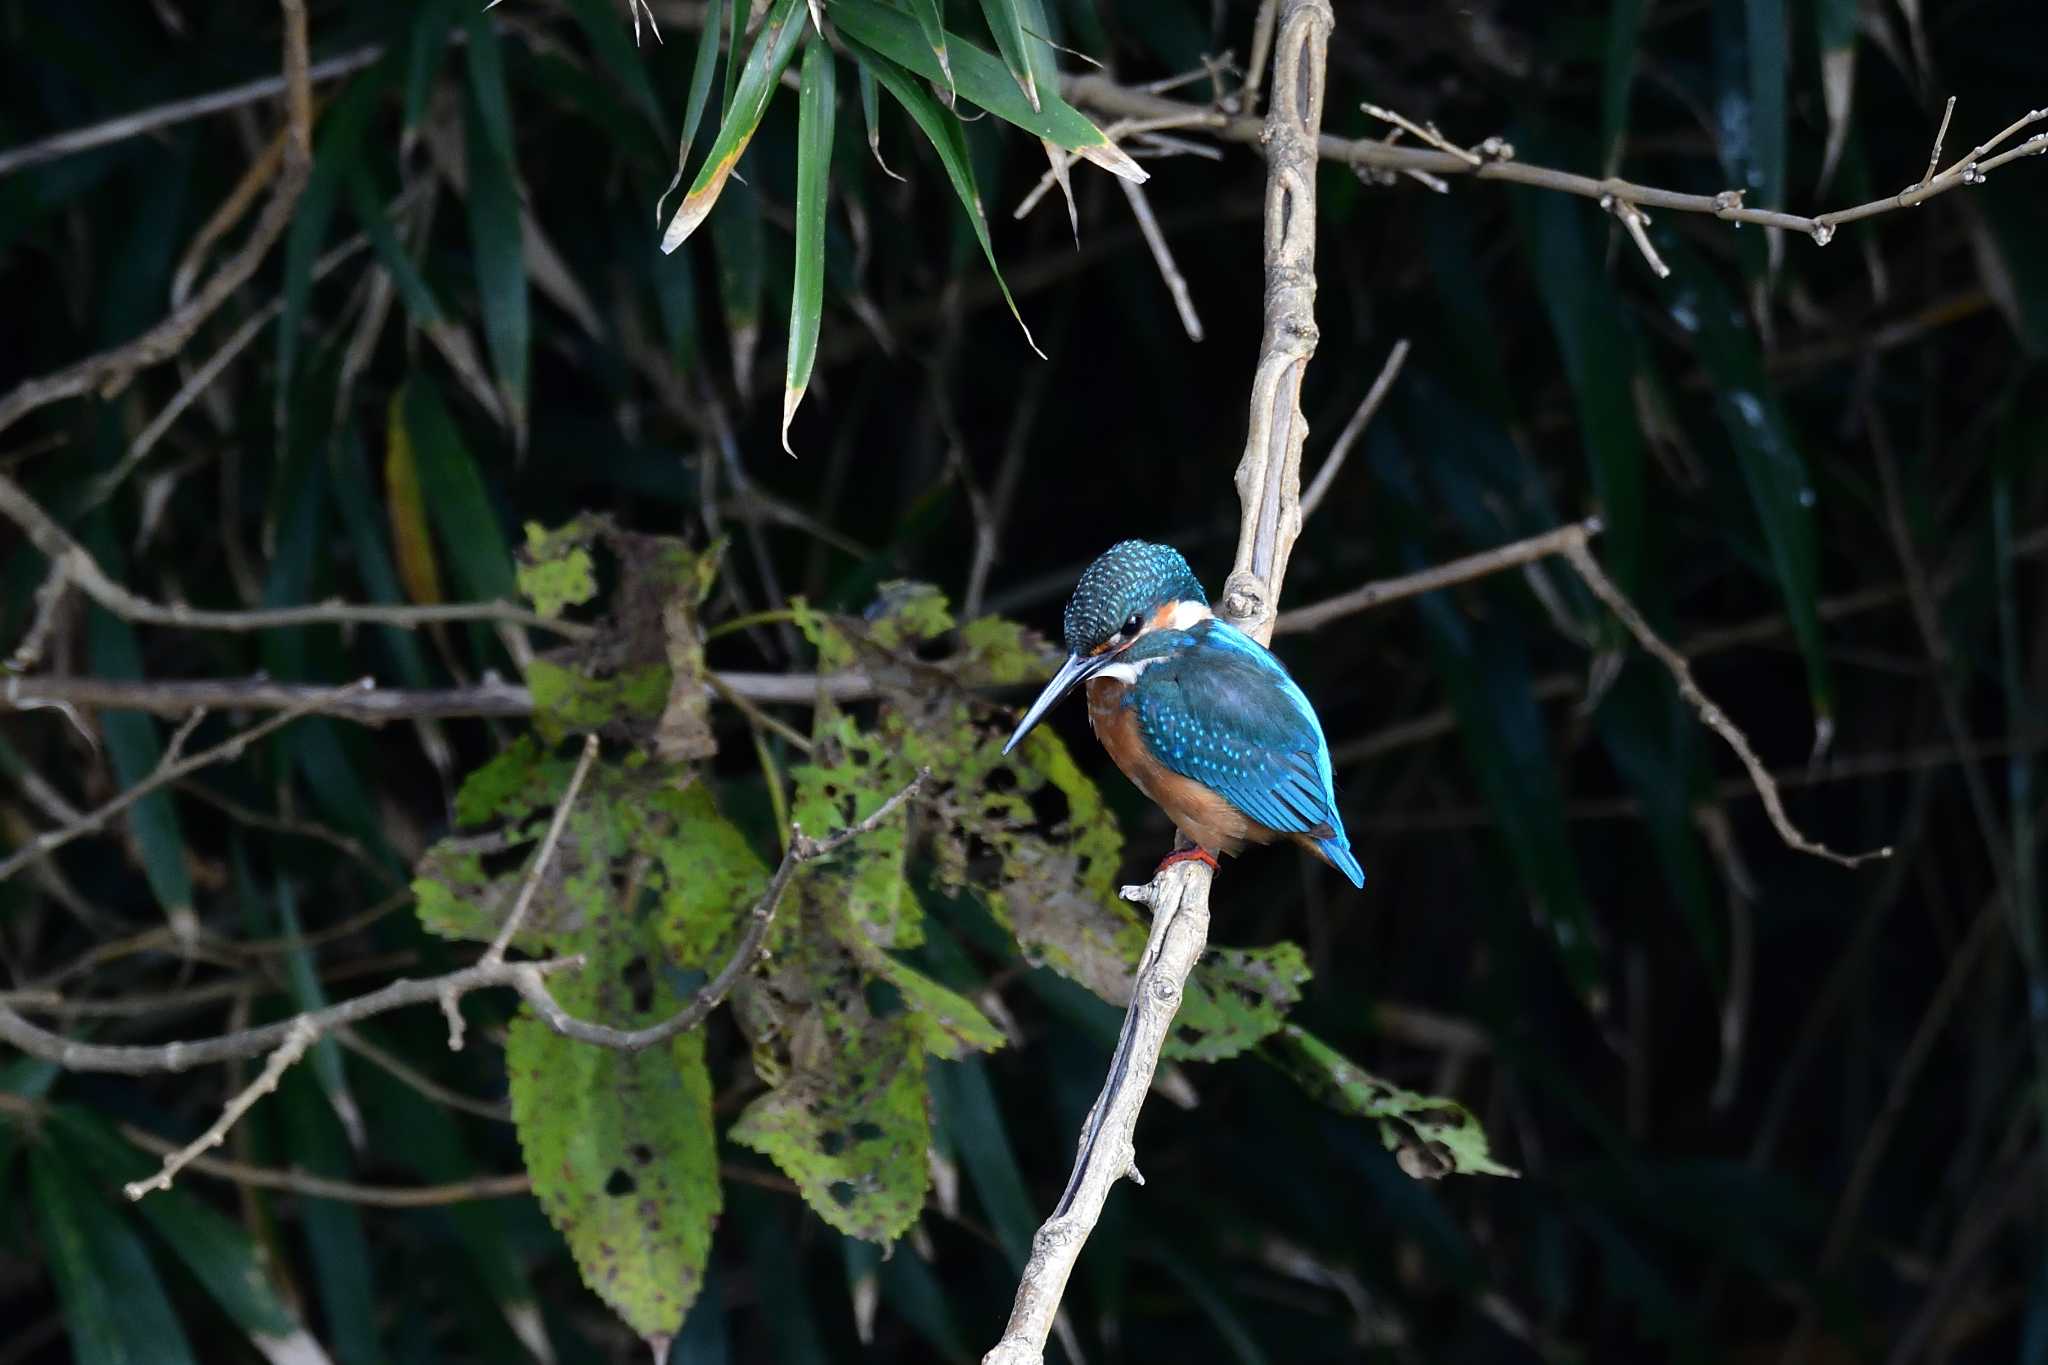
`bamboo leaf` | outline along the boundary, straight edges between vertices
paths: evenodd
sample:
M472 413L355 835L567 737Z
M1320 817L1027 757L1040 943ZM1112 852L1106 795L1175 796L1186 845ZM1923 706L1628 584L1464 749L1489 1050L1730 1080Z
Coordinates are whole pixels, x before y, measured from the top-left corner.
M947 103L950 108L956 95L952 74L949 36L943 26L940 0L908 0L908 6L941 74L942 82L947 92Z
M247 1336L254 1347L276 1365L321 1365L329 1357L276 1289L248 1232L179 1186L152 1193L138 1205L140 1213L214 1301ZM77 1107L61 1106L50 1111L46 1121L61 1138L70 1156L92 1170L94 1181L109 1185L147 1177L157 1165L123 1140L95 1114Z
M477 468L435 386L424 374L416 373L407 380L401 392L404 421L426 505L448 551L452 574L464 597L483 599L511 598L515 588L511 551Z
M670 253L701 225L717 201L739 159L757 129L768 102L807 25L804 0L774 0L734 87L725 118L704 163L662 237L661 250Z
M726 191L723 210L712 219L711 228L720 295L732 357L735 387L743 395L751 393L753 372L761 331L764 285L765 229L760 197L751 184L736 180Z
M405 389L395 391L387 407L387 438L385 472L387 514L392 534L399 579L410 601L426 605L445 600L409 425L405 416Z
M709 99L718 60L724 0L711 0L700 35L686 98L684 120L678 144L675 174L656 202L655 223L660 224L666 199L680 184Z
M789 338L781 432L783 448L794 456L789 441L789 426L807 388L814 363L821 320L825 261L825 233L836 108L836 77L834 57L822 39L815 38L806 44L799 97L798 170L795 215L795 253Z
M108 1206L100 1189L74 1168L69 1157L52 1143L33 1145L29 1154L30 1188L42 1241L70 1331L74 1357L78 1365L187 1365L195 1359L141 1238L126 1218Z
M1029 345L1043 358L1019 312L998 266L964 137L957 118L939 106L928 90L887 58L874 53L865 53L863 62L919 126L935 150L969 219L972 229L1013 317L1024 331Z
M1816 720L1816 746L1824 749L1833 729L1834 693L1831 671L1820 633L1818 611L1818 548L1813 509L1816 499L1805 460L1766 373L1758 344L1735 300L1721 280L1676 235L1659 230L1656 244L1673 271L1673 289L1668 305L1672 318L1692 339L1701 364L1713 381L1714 403L1735 454L1805 663Z
M1072 151L1111 172L1140 184L1149 178L1147 173L1077 110L1058 97L1056 87L1040 90L1039 108L1030 104L1002 60L954 35L950 43L953 85L962 97L1002 119ZM833 0L833 19L843 35L932 82L946 78L914 20L873 0Z
M901 182L905 178L888 166L882 155L880 147L880 118L878 100L879 87L873 72L865 62L856 62L861 106L868 147L876 163L886 175Z
M1002 59L1034 112L1043 112L1031 58L1026 51L1027 38L1016 0L981 0L981 8Z
M483 89L476 89L465 107L466 157L469 175L466 199L475 272L486 342L517 444L523 449L526 437L531 322L515 163L507 149L509 126L499 128Z

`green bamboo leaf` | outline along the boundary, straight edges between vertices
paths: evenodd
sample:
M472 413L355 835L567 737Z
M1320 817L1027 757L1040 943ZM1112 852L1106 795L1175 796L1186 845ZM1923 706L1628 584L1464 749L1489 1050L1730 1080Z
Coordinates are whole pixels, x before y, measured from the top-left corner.
M942 82L947 92L947 104L950 109L956 94L951 67L949 36L943 26L940 0L908 0L908 6L941 74Z
M732 92L725 118L704 164L679 205L662 238L661 250L670 253L691 235L709 215L758 126L774 89L791 59L808 22L803 0L774 0Z
M335 1356L345 1365L379 1365L385 1358L378 1339L379 1297L372 1268L375 1264L359 1206L329 1199L302 1197L296 1203L312 1262L325 1329ZM352 1174L347 1147L333 1114L307 1071L294 1067L281 1081L275 1103L282 1133L287 1164L320 1176L345 1180Z
M248 1231L177 1186L149 1194L137 1207L145 1220L216 1303L268 1360L313 1365L329 1358L276 1288ZM69 1156L91 1171L93 1181L106 1187L149 1177L160 1163L142 1155L89 1110L60 1105L45 1116L51 1131L60 1136Z
M941 161L969 219L969 223L1010 310L1034 351L1043 357L1024 322L998 266L965 141L957 118L942 108L926 87L884 56L856 49L856 53L924 132Z
M981 7L988 26L1004 62L1033 112L1042 112L1037 81L1031 56L1027 51L1028 39L1016 0L981 0Z
M77 1365L186 1365L195 1360L140 1236L126 1218L108 1206L100 1188L82 1174L56 1145L45 1142L32 1147L29 1154L30 1188L43 1245L56 1284Z
M1113 173L1141 184L1149 175L1082 114L1058 97L1056 86L1040 90L1039 108L1031 106L1002 60L955 36L950 43L953 84L961 96L1000 118L1071 151ZM945 78L932 51L912 19L873 0L833 0L833 21L843 35L932 82Z
M297 908L296 896L289 879L280 879L277 886L276 921L280 936L296 945L286 953L288 981L295 1006L309 1014L326 1008L328 1002L317 972L313 951L304 945L304 929ZM310 1057L314 1075L355 1151L361 1152L366 1145L362 1114L348 1082L339 1042L329 1034L315 1041ZM233 860L241 895L250 900L259 894L236 840Z
M680 184L708 102L718 59L724 0L711 0L700 35L686 98L684 121L678 144L675 174L656 202L655 219L657 226L661 223L666 199Z
M279 409L284 411L296 378L296 363L311 295L313 268L327 239L347 169L358 155L363 132L394 70L394 57L388 57L350 81L335 99L320 125L313 165L286 238L282 305L279 322L276 394Z
M457 0L424 0L414 11L408 45L404 105L404 127L409 131L419 128L447 47L450 29L459 16Z
M901 182L905 178L888 166L880 150L880 117L878 100L879 86L872 71L866 63L857 61L856 66L862 112L868 147L876 163L886 175Z
M931 1089L937 1116L963 1164L988 1221L1013 1268L1023 1270L1038 1221L985 1065L976 1058L930 1067Z
M466 157L469 175L466 199L475 273L487 345L518 446L524 448L530 360L531 324L516 164L500 141L509 137L509 126L499 130L483 89L474 89L465 104ZM472 74L479 69L473 59Z
M1824 749L1832 736L1834 704L1832 676L1818 624L1818 549L1813 510L1815 495L1805 460L1765 371L1759 347L1736 300L1714 272L1674 234L1659 229L1655 243L1672 270L1669 311L1681 329L1692 338L1700 362L1711 379L1716 409L1735 452L1805 664L1815 716L1817 748Z
M764 1191L736 1185L732 1193L733 1215L743 1239L752 1281L761 1300L761 1316L766 1319L778 1365L831 1365L833 1357L824 1344L817 1311L819 1300L806 1283L803 1266L786 1226L785 1201Z
M1774 208L1783 205L1786 173L1788 33L1784 0L1744 0L1749 87L1752 108L1751 183L1761 203Z
M469 85L483 119L487 135L501 160L508 166L517 163L510 100L504 66L503 51L496 25L481 7L465 12L465 23L469 38L468 59Z
M1606 527L1601 544L1602 559L1624 590L1634 592L1640 579L1644 540L1644 445L1634 405L1633 385L1638 363L1637 349L1604 271L1583 206L1566 203L1559 195L1513 192L1511 198L1532 267L1531 271L1571 386L1598 510Z
M1640 37L1649 0L1613 0L1609 10L1605 61L1602 86L1602 111L1600 151L1606 171L1611 174L1617 166L1627 125L1629 96L1637 69Z
M831 51L821 38L813 38L805 46L799 99L798 168L795 213L795 254L781 438L785 452L795 455L789 443L789 425L810 381L821 323L825 259L825 233L836 108L836 70Z
M418 267L399 240L388 217L386 197L378 192L366 163L359 159L350 161L344 172L345 185L351 206L409 314L421 328L436 326L444 320L444 312Z
M153 894L173 927L190 923L193 912L193 890L182 827L170 793L158 789L131 806L126 817ZM145 780L163 757L157 720L141 713L109 710L99 716L99 726L115 776L124 789ZM96 675L135 680L144 677L140 647L132 626L97 607L90 612L87 633L88 656ZM123 557L107 532L104 515L95 515L87 529L86 543L108 573L121 574Z
M1564 801L1541 710L1536 702L1527 655L1514 632L1496 628L1475 631L1441 593L1425 595L1419 604L1458 723L1468 760L1529 896L1536 921L1558 953L1567 975L1590 1010L1597 1014L1606 1008L1601 955L1579 878L1564 815Z
M1296 1080L1311 1096L1339 1111L1378 1122L1385 1147L1401 1154L1403 1168L1412 1175L1435 1176L1450 1173L1514 1176L1518 1173L1493 1159L1480 1122L1464 1107L1452 1100L1409 1092L1364 1070L1326 1043L1295 1024L1287 1024L1263 1054Z
M402 410L426 504L439 532L456 585L465 597L480 599L509 599L516 589L510 548L476 465L430 378L417 372L406 381L402 393Z

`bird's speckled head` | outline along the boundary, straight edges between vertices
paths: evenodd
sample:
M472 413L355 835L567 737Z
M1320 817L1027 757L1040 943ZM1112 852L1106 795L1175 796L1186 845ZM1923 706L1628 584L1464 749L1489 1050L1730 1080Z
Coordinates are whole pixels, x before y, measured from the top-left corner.
M1098 653L1114 644L1126 644L1150 625L1159 609L1176 601L1208 606L1206 594L1181 554L1169 546L1128 539L1107 550L1084 571L1064 612L1064 641L1071 654L1083 656Z

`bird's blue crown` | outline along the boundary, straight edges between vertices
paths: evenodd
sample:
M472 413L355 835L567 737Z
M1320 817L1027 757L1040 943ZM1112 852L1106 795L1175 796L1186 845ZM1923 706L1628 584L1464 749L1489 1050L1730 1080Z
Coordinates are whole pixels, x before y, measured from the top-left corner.
M1173 602L1209 603L1206 594L1182 555L1172 547L1135 540L1121 541L1097 558L1082 574L1064 612L1065 646L1074 654L1091 654L1119 636L1134 617L1144 624L1160 606Z

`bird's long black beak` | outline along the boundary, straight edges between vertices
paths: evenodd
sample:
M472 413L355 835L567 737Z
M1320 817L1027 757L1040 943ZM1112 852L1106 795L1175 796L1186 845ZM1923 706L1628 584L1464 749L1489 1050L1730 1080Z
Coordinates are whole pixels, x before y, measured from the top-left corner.
M1115 656L1111 651L1086 657L1078 654L1071 655L1034 701L1005 745L1003 752L1007 755L1043 717L1071 691L1113 660Z

